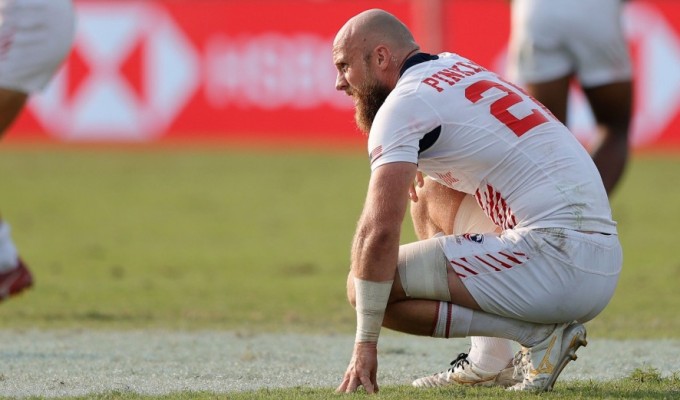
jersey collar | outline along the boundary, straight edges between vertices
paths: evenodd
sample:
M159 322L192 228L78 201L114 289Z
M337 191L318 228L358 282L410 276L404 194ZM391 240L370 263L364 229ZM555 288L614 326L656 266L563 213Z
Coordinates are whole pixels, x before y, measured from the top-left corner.
M421 63L428 61L437 60L439 56L421 52L414 55L408 58L404 63L403 67L401 68L399 76L401 77L405 72L409 68Z

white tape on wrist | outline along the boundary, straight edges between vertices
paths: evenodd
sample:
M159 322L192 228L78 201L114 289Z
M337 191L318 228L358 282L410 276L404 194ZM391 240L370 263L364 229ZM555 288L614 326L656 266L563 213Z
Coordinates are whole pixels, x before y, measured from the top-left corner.
M356 300L357 328L355 342L377 342L390 293L392 288L393 280L380 282L369 281L354 277L355 296Z

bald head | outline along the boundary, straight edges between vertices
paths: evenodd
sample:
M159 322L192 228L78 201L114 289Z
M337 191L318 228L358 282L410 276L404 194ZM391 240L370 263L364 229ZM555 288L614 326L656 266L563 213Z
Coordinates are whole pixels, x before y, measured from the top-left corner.
M337 69L336 89L344 92L354 98L356 111L355 118L359 127L363 132L368 133L378 111L390 93L397 85L402 67L409 56L416 53L419 49L407 27L391 14L382 10L372 9L361 13L350 19L338 32L333 43L333 61Z
M363 12L350 19L340 30L337 34L334 43L334 51L339 45L347 49L358 50L365 55L369 53L379 45L383 45L389 48L393 55L401 59L419 48L408 28L399 20L393 15L383 10L377 9L372 9Z

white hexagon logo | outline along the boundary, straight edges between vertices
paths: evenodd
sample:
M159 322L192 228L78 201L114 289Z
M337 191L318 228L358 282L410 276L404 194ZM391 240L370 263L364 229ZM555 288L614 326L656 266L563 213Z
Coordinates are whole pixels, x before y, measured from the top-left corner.
M164 9L149 2L133 2L117 3L80 3L77 8L78 27L72 55L45 92L32 98L30 106L35 115L46 128L65 140L93 141L102 140L143 141L152 139L169 125L199 86L199 59L194 48Z

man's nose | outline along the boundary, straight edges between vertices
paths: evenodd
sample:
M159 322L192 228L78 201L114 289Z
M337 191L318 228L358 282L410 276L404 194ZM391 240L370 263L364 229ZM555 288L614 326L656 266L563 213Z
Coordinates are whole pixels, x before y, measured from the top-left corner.
M342 73L338 73L336 80L335 86L336 90L341 91L345 91L349 87L348 86L347 82Z

